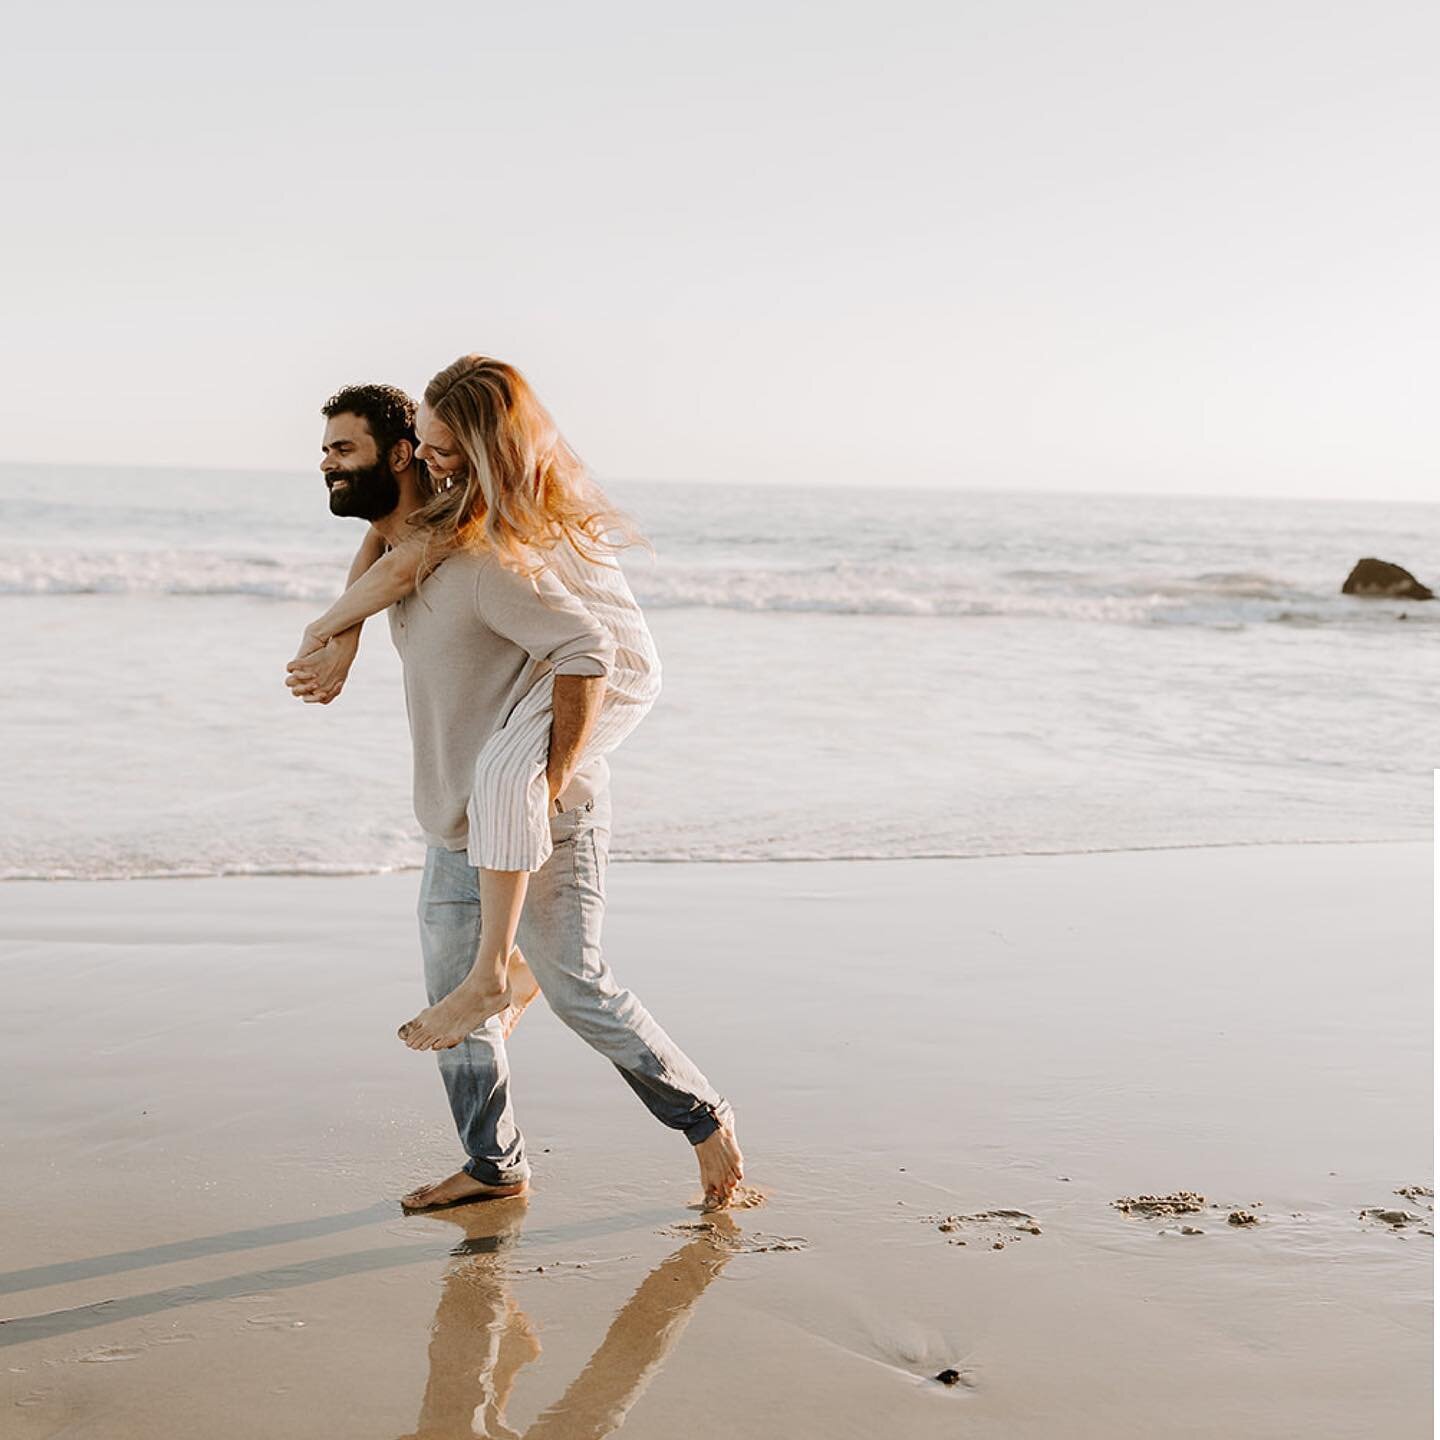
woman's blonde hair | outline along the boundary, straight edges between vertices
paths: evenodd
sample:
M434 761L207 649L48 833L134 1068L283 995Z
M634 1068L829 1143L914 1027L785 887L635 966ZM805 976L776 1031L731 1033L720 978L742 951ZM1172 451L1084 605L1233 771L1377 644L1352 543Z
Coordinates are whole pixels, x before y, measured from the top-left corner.
M432 541L422 575L454 548L492 551L508 568L531 577L545 566L545 553L565 540L590 560L600 560L634 544L649 545L631 520L609 503L520 372L503 361L467 354L436 374L426 387L423 399L433 416L452 431L467 460L466 474L430 499L413 519L428 531Z

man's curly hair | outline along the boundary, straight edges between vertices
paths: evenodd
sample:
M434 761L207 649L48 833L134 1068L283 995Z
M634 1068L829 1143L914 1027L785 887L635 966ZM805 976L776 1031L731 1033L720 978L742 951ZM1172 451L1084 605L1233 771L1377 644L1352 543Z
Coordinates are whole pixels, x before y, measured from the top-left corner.
M383 463L396 443L404 439L414 448L419 444L415 429L416 403L409 395L396 387L380 384L345 386L329 399L322 408L321 415L328 419L340 414L355 414L366 421L377 445L377 458Z

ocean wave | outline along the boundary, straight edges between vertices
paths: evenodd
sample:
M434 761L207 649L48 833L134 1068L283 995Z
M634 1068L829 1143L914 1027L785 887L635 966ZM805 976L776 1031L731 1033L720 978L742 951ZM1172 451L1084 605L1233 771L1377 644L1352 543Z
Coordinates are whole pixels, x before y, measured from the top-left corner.
M1237 628L1260 624L1303 626L1440 623L1440 603L1354 598L1251 571L1209 571L1196 574L1109 574L1071 569L1007 569L990 576L956 565L839 562L808 566L721 566L710 563L627 563L627 573L641 605L652 610L694 609L940 619L1034 618L1112 624ZM136 549L93 551L57 548L14 552L0 558L0 596L83 595L238 596L327 604L343 586L347 557L306 553L281 555L215 550Z
M0 595L86 595L145 594L187 596L241 595L284 600L329 601L343 588L347 562L343 558L261 555L220 551L147 549L96 551L58 549L12 552L0 558Z
M1278 578L1243 572L1208 573L1194 576L1106 575L1070 570L1007 571L992 578L933 567L842 564L799 570L665 566L630 576L639 602L651 609L710 608L757 612L817 613L970 620L1024 618L1117 624L1233 628L1270 623L1345 626L1394 623L1398 618L1440 624L1440 603L1358 599L1311 589Z

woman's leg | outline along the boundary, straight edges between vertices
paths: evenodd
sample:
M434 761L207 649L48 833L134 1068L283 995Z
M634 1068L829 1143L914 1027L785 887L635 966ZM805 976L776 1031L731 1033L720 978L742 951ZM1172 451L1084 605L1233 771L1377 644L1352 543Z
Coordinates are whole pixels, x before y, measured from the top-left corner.
M540 987L521 950L516 948L511 951L507 967L507 980L512 999L510 1007L500 1015L501 1037L508 1040L526 1009L540 994Z
M514 945L531 872L540 868L551 852L549 787L546 774L552 714L553 676L547 675L532 688L502 729L491 737L477 758L467 814L469 827L467 855L477 874L483 926L471 971L453 991L400 1028L399 1037L414 1050L444 1049L455 1045L491 1017L509 1011L515 998L507 985L507 961Z
M546 676L530 691L503 728L488 740L477 760L468 814L470 832L467 854L477 871L484 925L472 972L453 992L399 1029L400 1038L414 1050L444 1049L457 1044L492 1016L515 1010L501 1030L507 1035L537 989L532 975L521 998L507 984L507 958L512 952L531 874L540 871L552 854L551 805L547 768L553 710L553 676ZM611 706L604 710L586 753L611 749L632 730L649 706Z
M511 1007L513 996L507 984L507 958L513 949L529 879L529 871L477 870L481 926L475 957L467 975L449 993L398 1029L399 1037L413 1050L439 1050L457 1046L489 1019Z

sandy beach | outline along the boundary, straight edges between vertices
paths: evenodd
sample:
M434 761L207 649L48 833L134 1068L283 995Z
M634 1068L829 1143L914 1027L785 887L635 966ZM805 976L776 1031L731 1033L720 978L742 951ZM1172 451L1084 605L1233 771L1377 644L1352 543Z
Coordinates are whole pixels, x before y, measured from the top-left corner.
M536 1178L528 1198L405 1218L395 1197L459 1161L434 1061L407 1052L392 1031L419 1006L413 875L6 885L0 895L7 1098L0 1129L6 1227L0 1245L4 1433L15 1438L463 1436L802 1437L1365 1437L1431 1434L1431 847L1402 843L1228 848L950 861L611 866L607 950L613 966L735 1105L757 1206L702 1217L689 1148L653 1123L611 1069L537 1004L511 1043L517 1102ZM1149 1215L1113 1202L1188 1192L1204 1197L1182 1215Z

